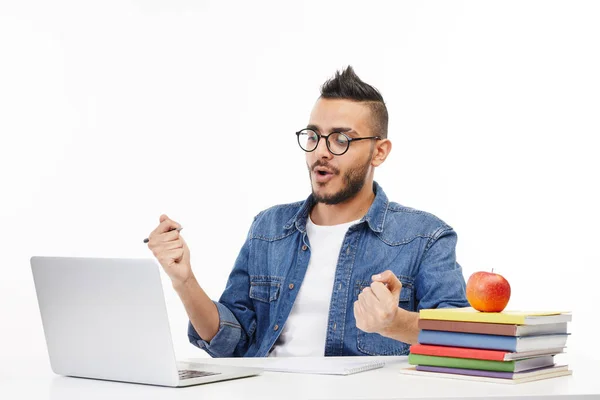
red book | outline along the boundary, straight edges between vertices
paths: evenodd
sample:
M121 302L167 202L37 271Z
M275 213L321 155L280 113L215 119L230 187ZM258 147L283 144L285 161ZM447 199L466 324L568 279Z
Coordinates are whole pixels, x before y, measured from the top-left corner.
M415 344L410 347L410 352L416 354L434 356L488 360L499 361L509 361L544 355L555 355L563 352L563 348L547 349L517 353L515 352L509 352L501 350L488 350L471 348Z

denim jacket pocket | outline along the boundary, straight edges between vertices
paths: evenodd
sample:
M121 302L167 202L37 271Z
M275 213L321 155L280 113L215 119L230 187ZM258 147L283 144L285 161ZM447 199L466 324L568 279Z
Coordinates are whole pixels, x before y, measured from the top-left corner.
M249 297L256 300L268 303L277 300L280 294L281 280L275 277L263 276L250 276L250 286Z
M357 328L357 347L359 351L366 354L376 356L408 355L409 351L410 345L406 343L393 339L385 337L377 333L367 333ZM402 285L399 302L399 307L409 311L414 311L415 304L413 283L400 278ZM355 301L363 289L369 285L369 283L363 282L357 282L355 289Z

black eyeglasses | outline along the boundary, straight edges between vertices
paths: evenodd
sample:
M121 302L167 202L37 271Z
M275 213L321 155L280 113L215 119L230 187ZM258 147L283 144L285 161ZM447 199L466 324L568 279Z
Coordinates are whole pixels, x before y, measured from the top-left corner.
M326 140L326 146L331 153L338 156L344 154L349 148L351 142L368 139L380 140L382 138L378 136L352 138L341 132L334 132L328 135L322 135L310 129L304 129L296 132L299 146L306 152L313 152L317 147L320 139L323 138Z

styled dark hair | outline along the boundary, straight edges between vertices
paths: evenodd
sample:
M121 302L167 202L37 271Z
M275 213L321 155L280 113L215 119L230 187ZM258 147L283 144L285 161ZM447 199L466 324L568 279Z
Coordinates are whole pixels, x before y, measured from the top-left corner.
M382 96L378 90L372 86L362 81L356 74L351 66L347 66L343 71L336 71L335 76L324 83L321 88L321 97L327 99L344 99L367 103L371 111L374 127L373 133L383 138L387 138L388 124L388 112Z

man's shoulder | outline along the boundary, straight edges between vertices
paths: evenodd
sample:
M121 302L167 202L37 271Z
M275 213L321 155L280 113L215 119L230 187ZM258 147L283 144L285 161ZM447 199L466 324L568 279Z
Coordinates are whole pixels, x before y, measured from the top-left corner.
M291 203L279 204L272 206L259 212L254 218L251 235L253 238L276 239L288 234L291 227L285 227L299 211L305 203L305 200Z
M396 244L407 243L419 237L431 239L435 239L445 232L453 231L453 228L441 218L430 212L415 208L402 205L395 202L389 202L386 213L385 222L385 226L382 235L385 240Z

